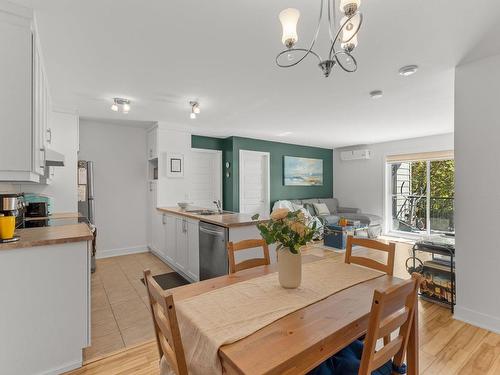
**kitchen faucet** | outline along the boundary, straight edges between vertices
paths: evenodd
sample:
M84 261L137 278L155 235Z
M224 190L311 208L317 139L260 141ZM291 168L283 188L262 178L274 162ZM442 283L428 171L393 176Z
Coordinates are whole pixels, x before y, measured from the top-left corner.
M223 213L221 202L220 200L215 200L212 202L216 205L218 213L221 214Z

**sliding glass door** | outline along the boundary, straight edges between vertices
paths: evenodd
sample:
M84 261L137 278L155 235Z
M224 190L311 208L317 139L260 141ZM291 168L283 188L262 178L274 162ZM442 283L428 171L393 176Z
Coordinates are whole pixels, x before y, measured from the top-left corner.
M390 217L389 230L393 232L403 232L417 234L454 233L454 159L445 159L443 160L415 160L391 161L387 163L387 171L390 182L389 193L388 217Z

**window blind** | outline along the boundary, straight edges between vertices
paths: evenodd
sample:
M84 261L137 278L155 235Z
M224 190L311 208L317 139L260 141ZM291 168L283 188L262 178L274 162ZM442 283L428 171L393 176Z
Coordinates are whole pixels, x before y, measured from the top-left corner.
M389 155L385 158L387 162L405 162L414 161L433 160L437 160L454 159L454 150L448 150L444 151L426 152L421 153L417 153L394 155Z

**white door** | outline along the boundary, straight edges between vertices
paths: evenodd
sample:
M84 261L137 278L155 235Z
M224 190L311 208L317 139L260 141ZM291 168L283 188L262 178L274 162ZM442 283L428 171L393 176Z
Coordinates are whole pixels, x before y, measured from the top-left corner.
M222 151L193 149L190 155L189 182L189 194L190 200L194 206L215 209L213 201L222 200Z
M258 152L254 151L240 150L239 157L239 212L253 214L258 213L262 215L269 214L270 208L270 189L269 185L270 175L270 154L266 152Z

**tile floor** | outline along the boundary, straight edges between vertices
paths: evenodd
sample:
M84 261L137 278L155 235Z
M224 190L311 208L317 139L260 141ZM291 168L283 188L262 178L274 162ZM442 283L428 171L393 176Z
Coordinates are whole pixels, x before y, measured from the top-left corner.
M146 288L141 281L143 269L149 268L153 275L165 273L173 271L165 263L150 253L142 253L97 260L97 270L92 276L91 303L92 307L91 320L92 345L84 350L84 361L87 362L105 356L122 349L132 347L144 342L155 339Z

